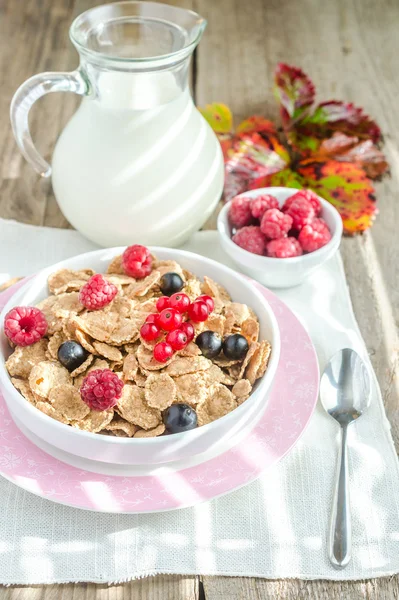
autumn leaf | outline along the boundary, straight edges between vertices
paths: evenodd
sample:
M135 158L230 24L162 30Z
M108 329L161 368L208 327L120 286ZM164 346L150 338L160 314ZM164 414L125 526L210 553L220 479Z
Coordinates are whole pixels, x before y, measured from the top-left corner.
M199 108L199 110L204 117L212 128L217 134L227 134L231 132L233 125L233 121L232 114L230 110L226 105L219 103L213 103L205 106L205 108Z
M361 163L360 158L363 150L367 151L368 157L364 162L370 165L369 170L369 176L380 175L387 169L386 159L376 145L381 139L381 132L377 124L360 109L351 103L332 100L312 106L314 99L314 87L310 79L300 69L283 64L278 64L275 73L275 94L280 104L280 111L287 140L293 148L304 156L311 156L317 154L324 143L338 133L348 137L357 138L357 144L362 147L356 150L356 143L351 144L351 156L356 157L355 162ZM345 160L344 156L337 157L333 152L334 144L329 149L329 156L338 160ZM372 142L364 146L364 141ZM339 154L341 149L336 145Z
M383 153L378 148L371 140L366 140L360 141L358 137L351 137L337 131L332 137L323 141L320 146L316 155L317 159L326 160L330 158L334 158L339 161L355 163L362 167L370 178L375 179L383 175L388 169L388 164Z
M288 127L287 134L288 141L296 149L304 154L316 153L324 140L328 139L338 132L348 136L354 136L358 138L359 142L362 140L370 140L374 144L381 139L381 134L379 128L363 111L352 104L343 103L335 101L331 101L317 106L312 113L305 116Z
M287 168L278 172L251 180L249 185L249 189L255 189L263 187L285 187L301 189L306 186L303 177L295 171L289 168Z
M315 94L315 89L313 83L301 69L289 66L283 63L279 63L275 71L275 80L274 93L280 105L280 112L282 120L284 126L292 123L307 113L308 109L313 105Z
M266 137L255 132L247 135L247 133L234 136L232 144L228 149L225 158L225 185L224 196L226 200L231 198L232 190L248 188L252 179L263 177L280 171L287 166L289 159L289 155L286 149L281 145L275 132L272 133ZM230 180L234 180L234 186Z
M362 232L371 227L377 212L373 185L362 168L355 164L332 160L325 162L320 162L310 159L304 161L298 165L297 172L303 179L304 187L308 187L327 200L336 207L342 218L345 233L350 234Z

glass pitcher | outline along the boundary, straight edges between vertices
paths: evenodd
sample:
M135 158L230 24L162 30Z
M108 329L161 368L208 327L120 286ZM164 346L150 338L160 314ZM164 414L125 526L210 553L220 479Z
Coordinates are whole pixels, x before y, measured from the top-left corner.
M224 173L222 153L215 135L193 103L188 86L188 71L191 55L199 42L207 22L194 12L164 4L127 1L96 7L78 16L71 26L70 37L80 56L80 67L72 73L43 73L30 78L16 92L11 105L11 118L14 134L22 154L43 177L52 176L53 189L62 211L71 224L90 240L102 246L128 245L134 242L172 246L180 244L203 225L214 209L222 193ZM84 96L80 106L61 134L56 144L51 167L36 150L29 133L28 112L33 103L45 93L68 91Z

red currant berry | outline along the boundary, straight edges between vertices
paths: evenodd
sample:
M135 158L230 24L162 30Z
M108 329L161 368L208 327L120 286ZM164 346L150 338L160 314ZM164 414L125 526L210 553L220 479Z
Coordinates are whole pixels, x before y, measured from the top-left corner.
M159 318L159 326L165 331L172 331L179 328L182 322L182 315L176 309L172 308L166 308L160 313Z
M148 323L144 323L140 330L140 334L143 339L144 340L149 342L154 340L158 338L160 334L160 330L158 326L154 323L152 323L146 322Z
M204 302L205 302L208 307L209 313L211 313L214 309L215 306L214 301L212 297L208 295L201 295L195 300L200 300Z
M159 313L160 312L170 306L169 301L170 300L169 297L165 296L161 296L157 301L156 303L156 307Z
M169 343L165 342L161 342L156 344L153 351L153 355L155 360L162 363L166 362L173 356L174 352L172 347Z
M166 342L172 346L173 350L177 351L182 349L186 347L188 343L188 339L186 334L182 330L178 329L168 333L166 337Z
M190 318L193 322L202 322L206 321L209 315L209 309L207 305L204 301L200 300L196 300L195 302L191 304L188 310L188 314Z
M152 313L148 315L145 320L145 323L153 323L156 325L158 325L159 321L159 314L157 313Z
M186 294L182 293L174 293L169 299L169 307L174 308L180 312L180 313L184 313L188 311L187 310L190 304L190 300L188 296Z
M180 327L179 329L185 333L187 337L188 343L192 341L194 339L195 335L195 330L193 325L189 322L183 322Z

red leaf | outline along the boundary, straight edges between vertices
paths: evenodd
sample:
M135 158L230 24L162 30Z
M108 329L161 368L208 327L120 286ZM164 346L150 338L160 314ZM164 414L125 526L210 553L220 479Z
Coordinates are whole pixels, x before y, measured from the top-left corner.
M361 139L370 139L376 144L381 138L381 131L377 124L364 113L362 109L355 106L354 104L337 101L326 101L317 106L311 118L315 124L319 124L326 135L319 134L319 137L326 137L331 131L339 131L351 135L355 135Z
M363 232L371 226L377 213L373 186L362 168L352 163L347 163L331 160L324 162L310 159L298 164L298 172L303 178L305 186L310 188L334 205L340 213L343 220L344 231L349 234Z
M227 200L249 187L252 180L267 176L285 169L291 160L288 151L281 143L278 137L274 124L260 117L252 117L239 125L237 133L228 140L226 138L221 141L225 159L225 179L224 198Z
M337 132L364 140L371 139L373 143L377 143L381 138L381 133L376 123L363 113L362 109L356 107L352 104L344 103L336 101L331 101L320 104L314 109L312 113L304 116L296 122L290 124L287 130L287 136L291 145L306 155L317 152L325 139L329 139Z
M384 155L373 142L372 140L367 140L361 141L356 137L349 137L342 133L336 132L332 137L323 141L320 146L316 156L313 158L325 160L329 158L334 158L339 161L356 163L363 168L368 176L373 179L377 178L384 174L388 169L388 164Z
M280 104L280 110L283 124L288 124L294 121L304 114L314 101L315 91L313 83L301 69L283 63L279 63L275 71L275 78L274 93Z

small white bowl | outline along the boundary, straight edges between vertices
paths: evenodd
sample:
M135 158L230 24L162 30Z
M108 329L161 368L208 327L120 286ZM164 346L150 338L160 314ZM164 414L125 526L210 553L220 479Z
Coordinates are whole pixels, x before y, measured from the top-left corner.
M338 212L329 202L318 196L322 207L321 217L325 220L332 234L331 240L323 247L311 253L296 257L282 259L262 256L251 253L234 243L231 238L232 234L228 216L231 200L223 207L218 217L217 225L221 243L223 248L245 274L271 288L289 288L300 284L320 266L335 254L339 247L343 229L341 217ZM298 191L297 189L280 187L269 187L248 191L238 196L255 198L261 195L268 194L275 196L281 207L285 200Z
M235 301L248 304L259 317L261 339L268 339L272 345L272 353L266 373L256 384L249 399L229 414L209 424L184 433L145 439L134 439L106 436L78 430L52 419L31 405L14 387L4 365L11 351L2 327L6 313L13 307L19 305L34 305L48 296L47 279L50 273L61 268L79 269L91 268L98 272L104 272L113 257L122 253L125 248L103 249L65 260L42 271L13 296L4 308L0 316L0 377L1 389L10 412L15 421L51 446L79 457L96 461L121 465L154 465L186 459L213 449L239 433L251 422L256 422L264 411L279 361L280 349L280 335L276 319L266 299L246 278L217 262L198 255L180 250L154 247L150 250L161 259L174 259L185 268L201 277L206 275L225 286Z

